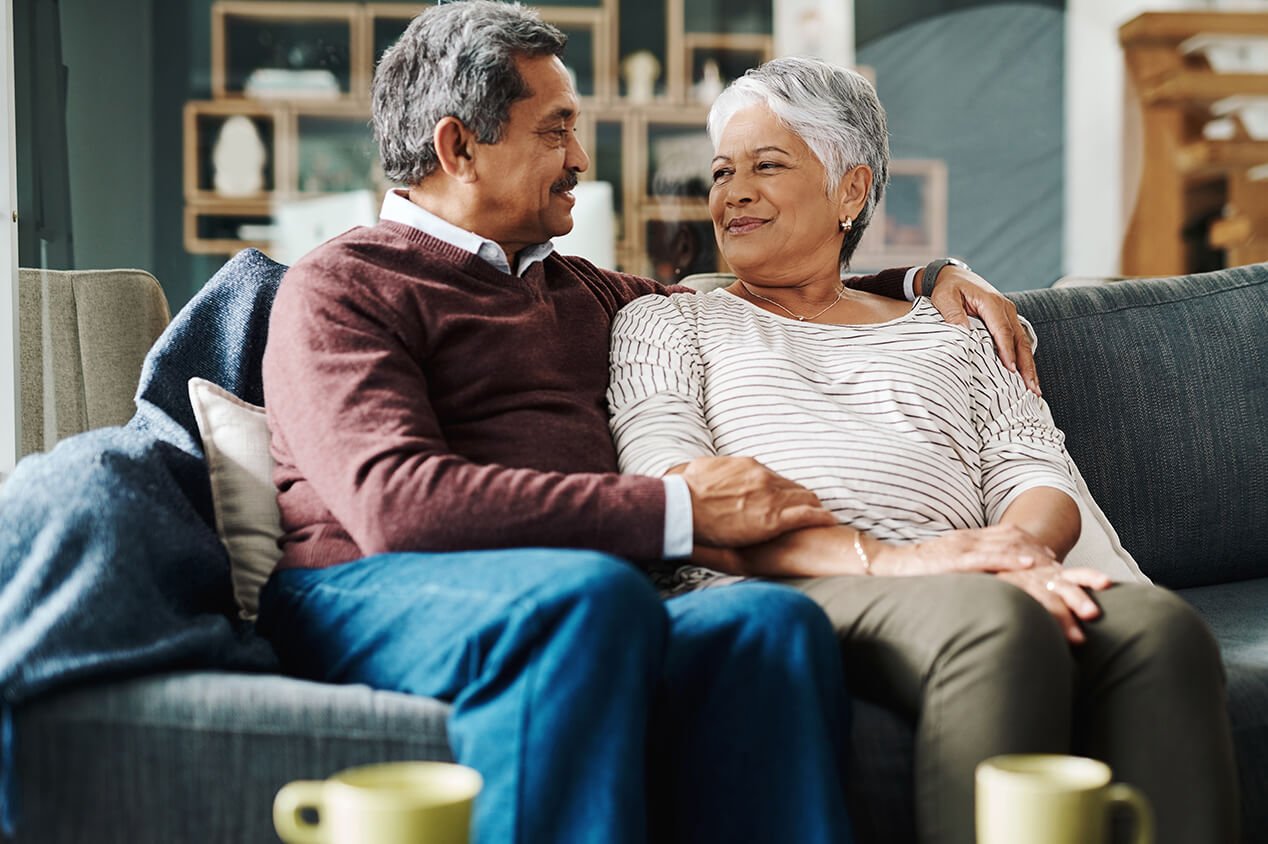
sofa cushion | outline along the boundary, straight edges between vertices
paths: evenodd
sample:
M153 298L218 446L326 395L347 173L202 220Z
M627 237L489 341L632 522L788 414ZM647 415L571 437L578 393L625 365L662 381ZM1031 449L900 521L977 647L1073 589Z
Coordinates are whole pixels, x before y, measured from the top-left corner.
M258 610L258 594L282 555L278 543L282 534L273 476L274 462L269 451L270 437L264 409L240 399L212 382L199 378L191 378L188 383L190 400L201 437L209 472L217 534L228 550L234 595L241 618L254 621Z
M1181 590L1177 593L1194 606L1211 627L1221 648L1228 684L1228 706L1243 798L1242 804L1243 828L1248 840L1268 829L1268 802L1262 798L1268 793L1268 626L1265 622L1265 609L1268 605L1268 578Z
M170 844L174 842L221 842L237 844L276 844L271 809L274 795L283 784L294 779L320 779L351 765L411 759L452 761L445 730L448 706L434 699L377 691L359 685L335 686L270 675L201 672L174 674L100 685L62 694L18 711L16 727L17 762L23 801L15 844Z
M1031 321L1039 338L1038 362L1045 396L1091 491L1146 575L1167 586L1185 587L1268 575L1268 436L1268 343L1263 342L1268 316L1268 263L1202 275L1013 294L1020 311Z

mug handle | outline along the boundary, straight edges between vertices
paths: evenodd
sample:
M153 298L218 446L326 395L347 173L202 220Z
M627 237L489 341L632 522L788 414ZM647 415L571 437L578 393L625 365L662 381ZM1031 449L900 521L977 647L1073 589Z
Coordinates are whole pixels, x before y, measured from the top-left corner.
M278 836L288 844L324 844L326 839L321 824L321 810L324 787L324 781L294 781L283 786L276 795L273 806L273 823ZM317 810L318 820L314 822L305 821L302 812L306 810Z
M1154 844L1154 820L1151 805L1139 790L1127 784L1116 783L1109 786L1107 790L1107 806L1119 806L1127 809L1134 818L1135 833L1132 839L1133 844Z

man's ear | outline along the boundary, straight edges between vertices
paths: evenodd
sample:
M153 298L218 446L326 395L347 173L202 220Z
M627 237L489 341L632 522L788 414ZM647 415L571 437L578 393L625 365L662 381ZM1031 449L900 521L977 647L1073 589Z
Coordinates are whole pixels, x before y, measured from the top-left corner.
M841 221L847 218L856 219L865 206L872 187L873 173L868 165L855 165L843 176L838 193L840 198L839 211Z
M473 133L456 117L448 116L438 122L433 133L433 141L437 154L440 168L448 175L463 182L471 182L476 180L476 170L474 164L477 143Z

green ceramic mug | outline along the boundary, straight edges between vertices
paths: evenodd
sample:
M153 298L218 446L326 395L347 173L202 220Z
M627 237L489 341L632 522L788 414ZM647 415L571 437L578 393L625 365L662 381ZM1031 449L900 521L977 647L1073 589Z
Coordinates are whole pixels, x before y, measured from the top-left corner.
M282 787L274 799L273 818L276 832L288 844L468 844L472 805L484 782L479 774L466 766L437 762L398 762L350 768L321 781L294 781Z
M993 757L979 764L976 770L976 820L978 844L1110 844L1110 810L1120 806L1134 817L1134 844L1152 844L1154 839L1152 810L1144 796L1132 786L1111 783L1112 773L1108 766L1098 760L1064 755L1025 754Z

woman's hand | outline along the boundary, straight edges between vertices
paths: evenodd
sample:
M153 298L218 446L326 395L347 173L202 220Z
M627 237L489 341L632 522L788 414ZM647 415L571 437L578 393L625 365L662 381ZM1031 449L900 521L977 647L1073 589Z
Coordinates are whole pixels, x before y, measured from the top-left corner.
M1018 527L1007 525L996 525L990 527L952 531L932 539L916 543L899 545L864 539L863 545L872 562L871 570L874 575L909 576L964 572L995 573L1009 571L1023 571L1057 564L1057 559L1052 550Z
M1023 571L999 572L997 576L1025 591L1047 609L1060 626L1066 637L1073 644L1079 644L1086 640L1078 622L1096 619L1102 611L1086 590L1098 591L1109 587L1113 581L1104 573L1088 568L1063 568L1058 565L1046 565Z
M968 328L967 314L978 317L984 323L994 342L999 358L1009 370L1018 372L1029 389L1037 395L1042 396L1029 335L1020 321L1015 304L973 271L949 264L940 271L930 300L942 315L946 322ZM923 290L928 287L922 278L920 282Z

